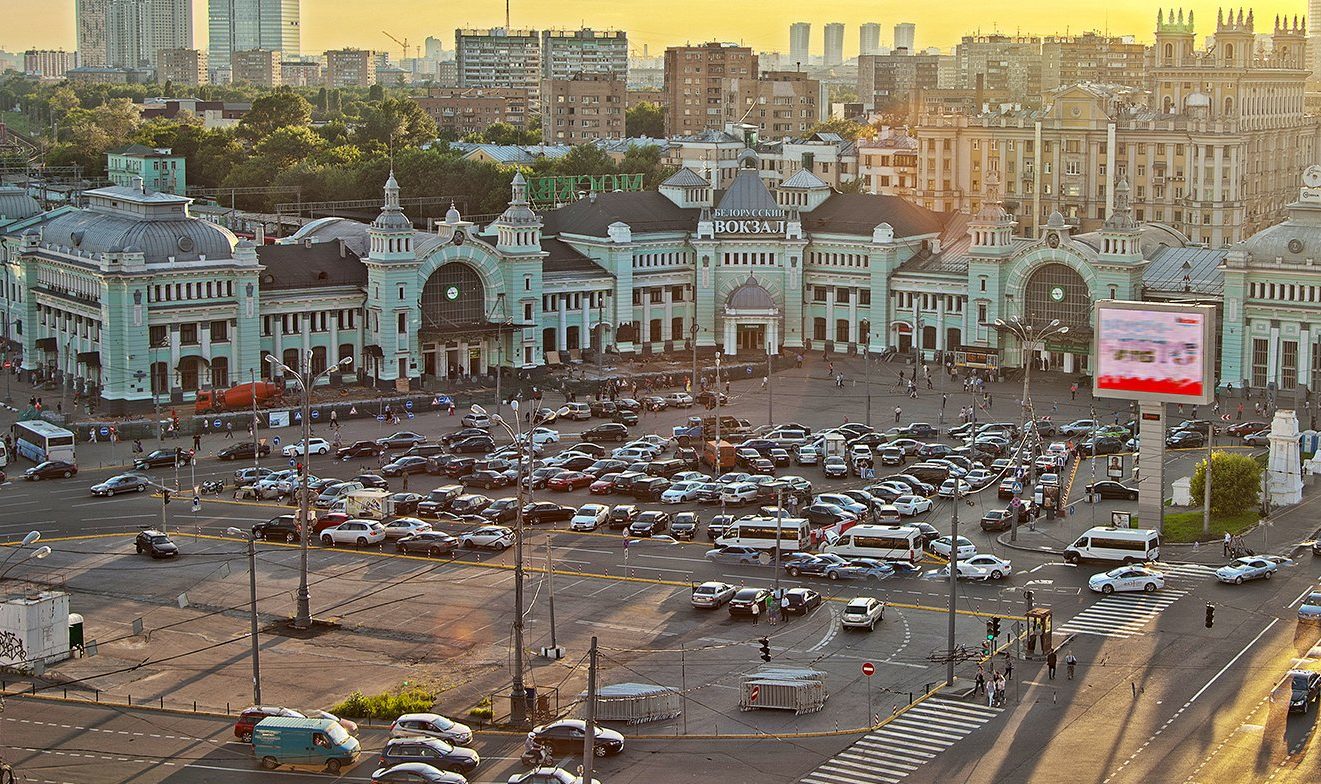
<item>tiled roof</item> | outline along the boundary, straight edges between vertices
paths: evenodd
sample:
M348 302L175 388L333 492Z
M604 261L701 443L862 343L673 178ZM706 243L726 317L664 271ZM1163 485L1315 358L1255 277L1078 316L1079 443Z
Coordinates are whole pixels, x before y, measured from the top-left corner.
M834 193L821 205L802 216L804 228L809 231L870 236L876 225L885 222L892 226L898 238L941 232L947 220L940 214L913 204L897 196Z
M363 286L367 280L367 270L356 253L345 244L341 255L341 241L313 243L309 246L302 244L265 245L257 248L259 262L266 268L262 275L260 284L261 290L308 289L331 286Z
M543 259L543 273L551 275L559 274L576 276L589 275L609 275L608 271L598 265L590 258L562 240L553 238L543 238L541 242L542 250L550 254Z
M687 231L695 229L701 210L680 208L667 198L655 191L640 192L613 192L596 194L595 198L583 198L543 214L543 233L547 235L574 234L596 237L607 237L609 225L617 221L627 223L634 232Z
M1185 293L1212 295L1221 295L1224 289L1224 276L1221 265L1228 252L1228 248L1164 247L1152 257L1143 272L1143 283L1147 290L1152 292ZM1189 265L1185 271L1185 261Z

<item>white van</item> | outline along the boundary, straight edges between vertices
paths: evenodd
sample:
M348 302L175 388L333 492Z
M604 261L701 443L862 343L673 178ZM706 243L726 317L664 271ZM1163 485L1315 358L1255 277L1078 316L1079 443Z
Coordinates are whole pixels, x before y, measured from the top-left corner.
M858 525L849 528L839 535L838 539L824 548L824 552L833 553L846 558L870 558L882 560L905 560L915 562L922 552L922 532L914 527L898 526Z
M807 549L814 540L810 524L803 518L785 518L778 520L768 517L751 517L738 520L731 524L716 538L715 543L718 547L743 546L763 550L773 550L778 546L782 552L797 552Z
M1117 561L1125 563L1137 563L1160 560L1160 535L1156 530L1107 527L1094 527L1085 532L1073 543L1063 551L1064 560L1074 564L1084 560Z
M730 506L742 505L756 502L758 498L758 488L756 484L751 482L738 482L725 486L721 491L720 502L725 505Z

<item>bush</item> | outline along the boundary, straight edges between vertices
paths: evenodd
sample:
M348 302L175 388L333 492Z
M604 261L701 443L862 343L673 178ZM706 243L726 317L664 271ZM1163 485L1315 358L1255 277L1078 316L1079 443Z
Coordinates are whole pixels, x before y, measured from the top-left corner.
M475 720L490 721L493 716L493 709L490 697L483 697L479 703L468 711L468 716Z
M1262 465L1248 455L1213 450L1211 457L1212 467L1212 487L1211 510L1213 516L1236 515L1254 507L1258 503L1262 472ZM1191 482L1190 492L1195 502L1204 498L1206 461L1202 460L1197 466Z
M331 709L332 713L351 718L394 719L403 714L430 711L434 704L435 694L429 690L418 687L407 687L391 692L368 696L358 691L354 691L344 700Z

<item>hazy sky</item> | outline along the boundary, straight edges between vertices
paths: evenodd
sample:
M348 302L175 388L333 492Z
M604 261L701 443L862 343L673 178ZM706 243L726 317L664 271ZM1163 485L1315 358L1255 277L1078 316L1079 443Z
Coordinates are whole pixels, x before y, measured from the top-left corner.
M947 0L937 3L847 0L820 4L792 0L665 0L511 0L513 27L591 27L625 29L638 52L645 43L656 56L668 45L705 40L738 41L762 50L788 51L788 25L796 20L812 22L812 54L821 53L824 23L835 21L846 23L846 55L857 54L859 24L872 21L882 24L882 43L889 46L893 24L901 21L917 24L917 47L952 47L961 35L977 31L1044 34L1076 33L1089 29L1135 35L1148 42L1154 29L1156 6L1151 0L1021 0L1009 3L989 3L984 0ZM473 0L463 3L439 0L302 0L303 47L307 54L348 45L398 52L399 47L380 31L409 38L410 48L429 35L438 36L452 49L455 27L503 25L505 5L498 0ZM30 48L74 48L73 0L0 0L0 18L6 21L0 33L0 48L15 52ZM1276 14L1304 14L1306 1L1272 2L1255 5L1257 32L1270 32ZM1196 10L1198 40L1213 31L1217 5L1210 1L1183 6ZM206 0L194 0L197 45L206 46Z

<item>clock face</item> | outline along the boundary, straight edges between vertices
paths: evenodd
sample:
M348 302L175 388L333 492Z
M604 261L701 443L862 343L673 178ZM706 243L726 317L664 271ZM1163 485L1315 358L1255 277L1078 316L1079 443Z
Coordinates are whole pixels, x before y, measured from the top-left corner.
M459 287L451 285L445 289L444 293L447 300L453 301L458 299L460 292Z
M1303 178L1304 184L1308 187L1314 188L1321 187L1321 165L1314 164L1307 167L1303 174Z
M1065 297L1065 290L1061 287L1058 286L1051 288L1049 293L1052 300L1060 303Z

